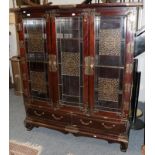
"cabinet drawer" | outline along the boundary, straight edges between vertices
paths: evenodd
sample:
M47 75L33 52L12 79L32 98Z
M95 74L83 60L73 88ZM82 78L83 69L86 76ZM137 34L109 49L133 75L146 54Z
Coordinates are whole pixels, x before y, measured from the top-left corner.
M65 124L69 124L71 120L70 118L70 114L63 114L53 111L50 112L48 111L37 109L33 109L29 108L27 111L27 115L31 117L35 117L41 119L50 121L55 122L59 122L60 124L60 122Z
M109 132L114 133L120 133L125 132L126 128L126 127L125 123L119 123L107 121L102 120L98 120L84 117L80 117L74 116L72 117L73 123L74 125L78 126L78 127L83 129L86 128L90 128L96 130L100 130Z

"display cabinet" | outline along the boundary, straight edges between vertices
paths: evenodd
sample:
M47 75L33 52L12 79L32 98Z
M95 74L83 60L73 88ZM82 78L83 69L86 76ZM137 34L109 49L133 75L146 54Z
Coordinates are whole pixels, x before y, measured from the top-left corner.
M59 130L65 133L71 132L75 135L80 135L104 139L110 142L116 142L121 144L121 150L126 151L128 144L129 131L130 127L128 117L129 119L131 97L132 85L133 58L134 46L134 37L137 7L141 7L142 3L132 4L99 4L69 6L67 7L57 6L22 8L16 10L17 29L19 37L20 52L21 58L21 66L23 86L23 95L26 112L25 125L28 130L41 126Z

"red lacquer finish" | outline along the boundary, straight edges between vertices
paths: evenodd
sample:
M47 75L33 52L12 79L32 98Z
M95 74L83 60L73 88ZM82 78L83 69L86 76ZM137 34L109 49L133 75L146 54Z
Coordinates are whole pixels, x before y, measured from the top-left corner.
M94 37L95 39L94 30L94 14L92 13L93 14L89 16L89 55L94 58L94 63L95 63L95 41ZM94 75L95 75L94 68L93 69L94 74L92 75L89 76L89 86L88 90L89 98L89 104L91 112L93 112L94 100ZM96 64L94 64L92 64L94 65Z
M59 95L58 90L58 70L56 72L52 72L50 73L51 75L51 80L52 78L51 82L51 86L53 87L52 91L53 89L53 102L55 107L57 105L59 100L59 96L57 95ZM51 18L51 53L52 55L56 55L57 56L56 41L56 28L55 17L54 14ZM57 67L58 69L58 64L57 63Z
M51 39L51 22L50 15L49 14L45 14L46 20L46 27L47 41L47 46L46 44L47 48L47 52L49 55L52 54ZM51 105L53 105L53 95L54 97L53 92L53 91L52 87L53 89L52 85L53 81L52 83L52 76L50 72L49 71L49 65L48 68L48 81L49 85L48 86L49 90L49 94Z
M130 108L132 84L132 70L131 66L133 65L133 50L131 44L133 44L134 39L133 30L129 21L129 15L136 10L136 6L142 6L140 3L127 5L128 4L104 3L106 4L77 5L73 7L66 8L62 8L62 6L31 7L18 9L15 10L18 18L17 23L22 24L22 30L18 31L19 41L24 42L24 46L20 46L20 55L23 61L21 61L21 69L23 80L24 101L27 115L25 121L25 125L28 130L30 130L34 127L42 126L61 131L65 133L71 132L75 135L82 135L106 140L109 142L116 142L121 144L121 150L125 152L128 146L129 128L129 121L128 119ZM116 16L123 16L125 20L123 24L125 33L125 48L123 52L123 63L121 67L121 89L119 96L119 102L121 105L116 111L108 110L104 106L104 109L95 109L95 94L94 96L95 88L95 69L96 51L95 42L96 44L95 35L95 19L94 17L99 15L107 17L105 18ZM82 50L83 92L83 101L82 106L78 105L62 104L59 101L59 96L60 92L58 84L59 76L58 53L58 47L56 35L57 32L56 17L70 17L74 16L78 16L82 17L82 23L83 37L79 39L82 43ZM48 80L49 100L38 99L34 99L30 96L29 79L29 69L26 60L26 43L24 39L24 30L22 20L25 18L45 18L46 22L45 34L47 35L46 42L46 50L49 59L52 56L57 56L56 63L57 70L53 70L49 69L52 62L46 62L48 68ZM113 69L107 69L102 70L101 77L118 78L118 72L114 69L121 66L115 65ZM94 63L90 64L93 69L93 74L85 73L87 65L85 59L86 58L94 58ZM108 56L103 56L104 60L109 61L118 61L117 57L109 59ZM30 17L26 15L30 13ZM22 12L26 10L26 13ZM70 39L76 39L71 37Z
M124 78L123 101L123 106L122 110L123 118L124 116L127 120L128 119L130 110L129 108L130 108L131 99L132 87L133 73L131 72L127 72L127 68L125 68ZM125 63L128 64L134 65L133 64L133 60L134 44L134 29L133 29L135 22L131 24L132 21L131 20L129 16L134 13L135 13L135 9L131 10L130 10L129 14L128 12L127 21L127 26L126 47ZM130 89L127 91L125 87L125 85L129 85ZM129 47L130 45L130 49Z
M26 79L24 80L23 78L23 95L27 97L31 96L30 95L29 90L28 75L28 68L26 60L26 49L24 41L24 26L22 22L22 15L19 13L17 16L16 20L18 21L16 21L20 26L20 30L16 31L18 32L19 46L21 61L20 67L21 69L21 75L26 75Z
M83 86L84 84L83 91L83 99L84 107L87 108L88 106L88 99L89 101L88 96L88 79L89 79L88 75L85 74L85 69L86 65L85 62L85 58L89 55L88 51L89 47L88 40L88 30L89 26L88 25L89 21L88 16L86 13L83 18L83 55L84 59L83 60L83 84L84 82Z

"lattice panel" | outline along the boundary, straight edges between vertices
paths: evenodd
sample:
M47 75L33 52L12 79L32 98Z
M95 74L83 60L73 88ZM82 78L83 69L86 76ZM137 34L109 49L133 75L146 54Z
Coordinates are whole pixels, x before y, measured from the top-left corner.
M28 26L27 29L28 39L27 37L28 47L28 52L44 52L44 40L43 36L44 34L42 25L35 25L35 27L32 26Z
M98 78L98 100L104 100L109 101L118 102L118 98L119 86L119 79L114 79L102 78Z
M80 55L79 53L63 52L62 53L62 74L68 75L71 76L79 76L80 74L79 68L80 60Z
M121 33L120 29L101 29L99 33L99 55L115 56L120 56L121 48Z
M46 81L45 77L44 72L37 72L31 71L30 73L31 85L31 89L35 91L38 91L43 93L47 93L46 85Z

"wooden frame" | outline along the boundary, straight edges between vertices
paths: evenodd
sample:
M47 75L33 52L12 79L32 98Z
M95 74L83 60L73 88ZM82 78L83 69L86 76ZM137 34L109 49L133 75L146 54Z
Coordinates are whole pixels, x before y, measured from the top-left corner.
M17 16L17 21L19 28L18 30L19 40L22 44L20 47L20 55L22 59L21 64L21 69L23 77L24 102L26 111L25 125L28 130L30 130L34 127L42 126L54 129L59 130L65 133L71 132L75 135L81 135L99 138L104 139L111 143L112 142L116 142L121 144L121 150L126 151L128 144L129 129L130 127L128 118L130 109L129 108L131 95L132 83L132 75L133 53L133 37L134 30L132 26L131 20L129 16L135 12L137 6L142 6L142 3L133 3L127 4L123 3L119 4L114 3L114 4L105 3L100 5L99 4L81 5L77 5L71 8L61 8L58 6L52 6L24 8L14 10ZM95 45L94 18L95 14L103 14L108 17L109 16L120 15L125 17L128 19L124 23L126 34L126 47L124 51L125 55L125 66L123 89L123 105L121 111L117 112L106 111L94 111L94 76L93 72L95 52ZM56 17L72 17L73 13L77 16L80 16L84 19L82 20L83 26L82 28L83 32L83 60L82 65L84 85L83 92L83 105L82 109L78 107L70 106L63 106L59 104L59 93L58 85L59 75L57 66L57 62L55 59L57 55L56 30ZM36 100L31 97L30 90L28 82L28 67L26 64L26 53L24 45L24 33L22 21L24 17L28 18L44 18L46 21L47 47L48 56L49 60L49 66L48 77L49 81L48 82L49 86L48 86L50 94L50 101L46 102L41 100ZM91 67L87 70L91 71L91 75L89 72L88 75L85 71L88 66ZM54 65L55 70L50 70L51 64ZM30 17L26 16L30 14Z
M22 0L16 0L16 2L17 6L21 7L21 6L25 5L29 5ZM31 0L33 3L40 4L40 0Z

